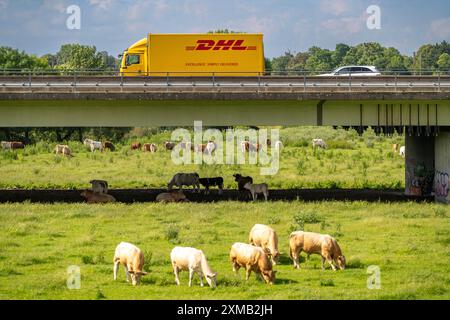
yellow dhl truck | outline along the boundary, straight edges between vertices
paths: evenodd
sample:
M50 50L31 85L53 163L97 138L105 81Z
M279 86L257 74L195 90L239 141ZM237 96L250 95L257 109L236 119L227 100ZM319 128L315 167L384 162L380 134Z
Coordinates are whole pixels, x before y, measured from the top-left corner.
M254 76L263 75L265 67L264 62L263 34L255 34L233 33L231 34L148 34L147 38L142 39L126 49L121 57L120 76L199 76Z

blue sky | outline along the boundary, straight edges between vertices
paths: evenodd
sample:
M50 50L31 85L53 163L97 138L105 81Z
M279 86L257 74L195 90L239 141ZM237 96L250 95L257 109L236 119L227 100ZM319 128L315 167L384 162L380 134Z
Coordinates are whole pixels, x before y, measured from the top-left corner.
M439 42L443 40L450 41L450 0L442 0L294 0L136 0L0 0L0 46L9 46L35 54L55 53L63 43L78 43L94 45L101 51L105 50L116 56L132 43L146 36L147 32L158 33L201 33L209 30L226 28L240 31L264 33L265 51L267 57L279 56L288 50L292 52L302 51L314 45L331 49L338 43L356 44L361 42L376 41L386 46L393 46L399 49L402 53L411 55L421 44ZM66 10L69 5L78 5L81 10L81 30L69 30L66 26L67 15ZM365 24L369 15L365 12L369 5L378 5L381 10L381 30L369 30Z

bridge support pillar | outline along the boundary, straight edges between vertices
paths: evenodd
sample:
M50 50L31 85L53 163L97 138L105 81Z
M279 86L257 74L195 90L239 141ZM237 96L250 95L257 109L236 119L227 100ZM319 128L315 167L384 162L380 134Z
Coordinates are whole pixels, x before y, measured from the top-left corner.
M450 130L445 130L447 131L442 132L436 137L435 146L435 172L434 185L435 197L436 201L445 203L450 204L449 186L450 182L449 178L450 176Z
M429 136L411 136L407 135L405 138L406 156L405 179L405 195L422 196L430 196L433 191L433 185L435 169L435 137Z

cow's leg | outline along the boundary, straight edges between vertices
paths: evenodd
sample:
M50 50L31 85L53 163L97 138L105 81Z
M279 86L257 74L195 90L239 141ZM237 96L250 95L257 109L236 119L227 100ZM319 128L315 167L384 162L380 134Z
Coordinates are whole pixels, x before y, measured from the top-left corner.
M180 285L179 274L179 269L175 266L173 266L173 269L175 277L175 281L177 285Z
M223 193L223 184L219 185L219 195L222 195Z
M291 256L294 264L294 268L296 269L300 269L300 264L299 264L301 249L299 250L292 250L291 248Z
M321 256L322 266L322 270L325 270L325 262L326 258L323 256Z
M233 264L233 273L234 271L237 276L238 274L238 272L240 268L240 265L238 264L234 261Z
M266 190L264 193L265 201L269 200L268 199L268 193Z
M256 192L252 192L253 200L256 201L257 199L258 193Z
M130 282L130 273L128 272L128 268L125 264L126 281L129 282Z
M198 273L200 280L200 284L202 288L204 286L203 279L203 275L202 271L198 271L197 273Z
M193 286L192 285L192 283L194 272L194 271L191 267L189 270L189 287Z
M246 266L246 280L248 280L250 276L251 270L251 266L247 265L249 266Z
M119 267L119 265L120 261L115 261L114 264L113 270L113 274L114 280L117 280L117 274Z

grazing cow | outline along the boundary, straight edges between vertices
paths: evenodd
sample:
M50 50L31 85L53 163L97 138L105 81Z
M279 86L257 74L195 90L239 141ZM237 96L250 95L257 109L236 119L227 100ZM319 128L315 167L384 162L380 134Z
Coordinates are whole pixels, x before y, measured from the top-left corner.
M94 140L86 138L87 139L84 139L83 143L86 148L89 149L90 149L91 142L95 141Z
M164 146L166 150L173 150L173 149L176 145L176 143L170 141L166 141L165 143L164 141Z
M186 141L183 141L179 143L181 149L186 150L193 150L193 147L191 142L190 141L184 142Z
M132 285L139 285L140 283L141 276L147 275L147 273L143 271L144 262L144 255L141 249L130 243L122 242L116 247L113 262L114 266L113 270L114 276L114 280L117 280L117 274L120 263L125 267L126 275L127 282L129 282L131 277Z
M396 144L392 144L392 150L395 154L396 153L399 151L399 147L400 147L398 143L394 143Z
M96 203L105 203L114 202L117 200L112 196L107 194L101 193L95 193L94 191L90 190L86 190L81 193L82 194L80 195L87 199L87 203L91 204Z
M405 154L406 150L405 146L401 146L399 150L399 155L403 157L405 157Z
M99 151L103 152L104 148L102 143L99 141L91 141L90 146L90 151L93 152L96 150L101 150Z
M131 146L131 150L137 150L141 149L142 146L140 142L134 142L136 143L132 143Z
M150 143L145 143L142 148L143 151L146 152L152 152L152 153L156 152L157 148L156 144Z
M180 247L176 246L171 252L170 256L176 283L178 285L180 285L179 274L180 271L189 271L189 287L193 286L192 285L192 281L195 271L199 276L200 280L200 284L203 288L203 276L205 278L210 287L215 288L217 284L217 273L213 272L210 267L203 252L203 251L194 248L188 247Z
M11 144L13 143L9 141L1 141L1 145L2 149L7 150L11 149L12 148Z
M313 139L312 141L312 145L314 149L319 147L325 149L327 149L327 145L323 139Z
M171 191L174 185L178 186L180 191L181 190L183 185L190 186L192 185L194 187L194 191L200 192L199 175L196 173L176 173L171 180L168 185L168 190Z
M223 178L221 177L216 177L212 178L200 178L199 180L200 184L204 186L205 188L204 192L205 194L209 194L209 187L212 186L218 186L219 190L219 194L220 196L223 192Z
M17 141L12 141L11 144L11 149L13 150L20 149L24 149L25 147L24 143Z
M62 154L68 156L72 156L71 154L71 150L69 146L67 145L56 145L54 151L55 149L55 154Z
M329 263L334 271L336 270L336 266L343 270L345 269L346 260L336 240L329 235L320 234L311 232L295 231L291 233L289 241L290 245L290 256L294 263L294 268L300 269L299 260L300 254L302 251L306 252L308 256L312 254L319 254L322 258L322 269L325 270L325 260Z
M186 197L182 191L174 191L170 192L157 194L156 201L159 202L167 203L168 202L189 202L189 201Z
M243 153L248 152L256 152L260 150L261 148L261 144L258 143L254 144L253 144L248 141L242 141L241 144L241 149Z
M273 265L277 264L279 256L278 245L278 238L277 234L273 229L268 226L261 224L255 224L251 230L249 236L249 243L258 247L263 248L270 257Z
M103 143L103 148L106 150L107 149L111 151L112 152L116 151L115 150L115 147L113 143L109 141L107 141Z
M239 196L245 198L243 199L249 198L249 197L251 194L248 190L244 188L244 185L248 182L253 183L253 181L252 177L248 176L245 176L245 177L239 174L234 174L233 176L238 184L238 186Z
M207 145L205 144L199 144L194 146L194 151L197 152L201 152L201 153L205 152L206 148Z
M92 186L92 191L95 193L100 193L107 194L108 192L108 185L107 181L103 180L91 180L90 182Z
M68 146L64 146L62 150L62 154L69 157L73 157L72 153L71 155L71 150Z
M246 270L246 280L248 280L251 272L252 271L259 275L263 277L264 281L269 284L273 284L275 280L275 275L276 271L273 271L271 262L267 254L262 248L254 246L249 244L241 243L237 242L232 245L230 253L230 260L232 264L234 273L238 274L240 267L244 267Z
M206 144L205 153L205 154L212 155L212 154L217 148L217 144L215 142L211 141L210 141Z
M242 153L247 153L245 152L249 151L249 142L247 141L242 141L241 144L241 149Z
M253 200L253 201L257 200L257 195L261 193L263 194L266 201L267 201L268 197L268 186L266 183L258 184L253 184L249 182L247 182L244 186L245 189L249 190L252 196Z

